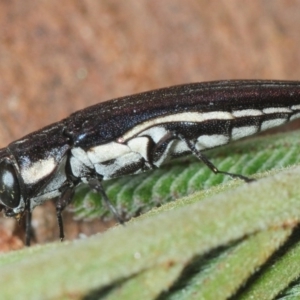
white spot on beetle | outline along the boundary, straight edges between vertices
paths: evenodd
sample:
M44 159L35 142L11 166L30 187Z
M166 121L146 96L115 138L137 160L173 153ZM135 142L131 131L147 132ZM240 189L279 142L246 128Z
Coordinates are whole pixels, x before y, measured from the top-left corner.
M177 140L175 140L172 149L172 153L177 154L179 154L185 152L190 151L190 150L185 141Z
M295 105L291 106L291 109L294 110L300 110L300 105Z
M66 172L66 165L67 157L64 157L59 163L59 164L56 170L55 169L55 174L39 192L38 195L39 196L43 195L50 192L59 191L60 188L64 183L67 179Z
M103 176L103 180L107 180L115 177L116 172L121 169L134 163L140 161L141 157L138 153L132 152L119 157L115 159L114 163L110 165L99 164L95 164L95 169L97 173Z
M256 116L262 115L262 111L254 109L243 109L245 110L240 110L234 111L233 110L232 115L237 118L241 117L245 117Z
M117 140L117 142L123 144L125 141L123 137L119 137Z
M226 120L233 119L233 115L229 112L217 111L212 112L207 112L203 113L195 112L187 112L175 114L172 114L151 119L137 125L133 128L125 133L123 136L124 139L127 140L135 136L149 128L158 125L165 123L180 122L185 122L200 123L209 120ZM158 128L164 128L162 127L155 127Z
M39 160L21 169L21 175L23 179L25 184L32 184L37 182L45 177L49 175L54 171L57 166L57 164L54 158L52 157L47 158L49 159Z
M263 113L267 114L278 113L290 113L293 111L288 108L280 107L270 107L268 108L263 109Z
M90 168L93 168L93 165L90 160L87 154L83 149L79 147L76 147L71 150L72 155L79 161L81 162L86 166Z
M217 135L203 135L197 138L196 147L198 150L203 150L226 144L229 142L229 137L225 135L219 135L215 134Z
M86 165L82 163L83 162L79 160L75 157L71 157L70 160L70 165L72 170L72 174L76 177L79 177L77 178L84 176L85 173L86 175ZM93 164L92 167L93 168L94 168Z
M279 119L267 120L263 122L262 122L261 126L261 130L265 130L271 128L284 124L287 120L282 118L277 118Z
M96 164L99 163L118 158L130 152L130 148L126 145L114 142L111 142L106 144L94 147L87 151L87 155L92 164Z
M150 128L140 133L139 136L147 136L151 137L152 140L156 143L158 143L168 132L164 127L160 126L157 126Z
M145 137L138 137L133 139L132 139L127 142L128 147L132 150L131 151L139 153L147 162L149 160L148 156L148 152L149 138Z
M255 134L258 131L258 127L256 126L244 126L240 127L234 127L232 130L232 139L235 140L248 136Z
M77 142L81 141L85 138L87 134L85 133L80 134L77 138Z

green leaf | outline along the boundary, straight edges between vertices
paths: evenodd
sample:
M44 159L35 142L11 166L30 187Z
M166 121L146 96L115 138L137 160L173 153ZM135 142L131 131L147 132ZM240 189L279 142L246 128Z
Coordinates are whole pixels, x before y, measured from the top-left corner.
M241 294L239 299L272 299L276 296L287 287L289 286L291 282L292 282L300 277L299 263L300 259L300 242L297 242L296 244L286 250L280 257L276 256L269 265L260 275L251 286L251 288L249 287ZM298 297L299 295L299 288L298 290ZM295 297L295 290L293 294Z
M235 293L238 289L256 269L262 265L279 247L287 239L291 232L291 228L283 229L276 230L271 229L251 235L248 239L239 241L235 246L219 252L217 256L210 259L202 256L201 258L193 262L193 270L191 270L194 274L185 275L182 279L179 285L174 288L163 295L163 299L225 299ZM184 265L176 264L167 269L163 266L146 271L123 283L119 288L112 291L107 299L128 299L134 295L138 299L154 299L165 287L170 285L168 277L175 276L175 280L180 274L178 273L183 271ZM143 283L147 280L149 283L146 290ZM251 299L263 299L258 296ZM156 287L154 292L152 286ZM162 288L158 287L162 284ZM181 282L184 281L184 286Z
M100 235L72 242L56 243L25 249L0 256L0 289L2 299L206 299L249 298L253 296L257 299L294 299L299 291L300 270L299 265L299 248L297 227L300 219L300 195L299 191L300 167L291 167L285 170L280 170L283 166L294 164L298 159L295 148L299 148L295 137L300 133L295 133L285 136L266 138L258 138L225 148L211 152L208 156L216 156L217 165L230 171L245 174L254 170L265 171L267 167L278 165L278 169L262 174L255 174L257 178L268 175L267 177L247 184L239 180L229 180L225 177L211 175L205 167L197 171L194 163L182 160L174 166L167 166L153 177L142 173L140 182L136 179L126 187L128 177L107 184L111 199L115 193L118 207L127 210L130 215L139 206L155 204L168 198L167 190L171 193L172 197L191 192L199 180L208 179L201 183L206 189L151 210L140 217L133 219L124 226L117 226ZM86 197L85 207L81 205L82 213L90 206L102 207L97 199L89 200L88 191L82 186L76 202ZM152 197L148 204L142 192L148 193ZM134 193L134 199L130 201L130 193ZM223 185L215 185L222 180Z
M300 278L299 278L292 284L275 299L282 300L295 300L300 298Z

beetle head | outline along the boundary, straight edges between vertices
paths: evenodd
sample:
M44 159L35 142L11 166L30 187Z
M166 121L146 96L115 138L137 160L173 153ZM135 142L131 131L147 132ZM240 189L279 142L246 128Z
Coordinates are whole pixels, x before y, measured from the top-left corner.
M21 189L18 176L18 170L16 164L12 158L11 158L6 149L0 149L0 210L4 210L5 215L11 217L13 216L16 217L24 211L24 205L20 208L21 200ZM15 210L19 207L18 211Z

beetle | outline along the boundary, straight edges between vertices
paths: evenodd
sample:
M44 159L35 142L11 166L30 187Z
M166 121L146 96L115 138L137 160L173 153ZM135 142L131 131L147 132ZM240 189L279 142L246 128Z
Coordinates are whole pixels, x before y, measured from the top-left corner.
M60 239L64 238L62 212L71 201L76 187L83 182L101 194L106 204L119 222L123 222L116 210L109 200L101 184L103 180L139 173L158 168L167 160L184 155L193 154L215 173L226 174L248 182L252 180L242 175L221 171L205 156L204 151L282 124L300 117L300 82L292 81L246 80L229 80L187 84L159 89L116 99L94 105L74 113L67 118L27 135L20 139L11 143L5 148L0 149L0 208L6 216L20 220L26 213L26 245L30 244L30 232L31 212L37 206L52 198L57 198L56 207Z

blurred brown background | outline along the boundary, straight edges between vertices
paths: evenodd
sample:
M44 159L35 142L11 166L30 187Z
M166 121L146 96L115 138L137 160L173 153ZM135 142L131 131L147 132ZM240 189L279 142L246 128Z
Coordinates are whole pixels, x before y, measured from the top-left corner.
M228 0L211 1L207 0L154 0L150 1L118 0L52 1L30 0L25 1L3 0L0 3L0 108L0 146L4 146L11 141L52 122L58 121L74 111L108 99L152 89L182 83L223 79L246 79L251 78L300 80L300 2L289 0L256 0L250 1Z

